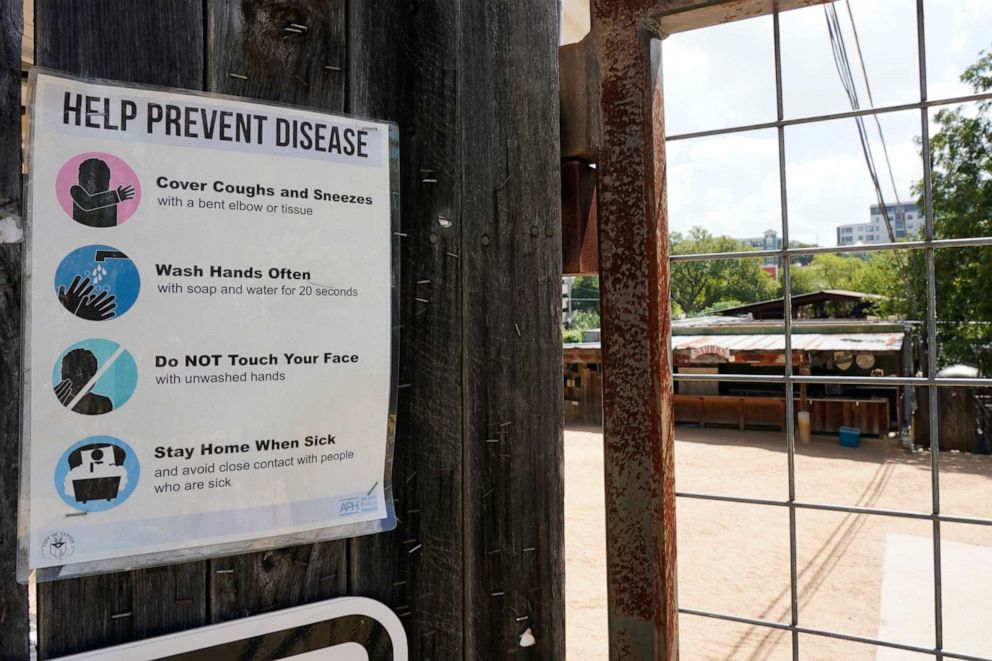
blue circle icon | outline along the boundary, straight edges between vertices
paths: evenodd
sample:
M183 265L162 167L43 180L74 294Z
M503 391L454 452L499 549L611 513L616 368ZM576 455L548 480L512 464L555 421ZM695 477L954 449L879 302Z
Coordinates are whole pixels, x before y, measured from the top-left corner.
M100 415L120 408L133 395L137 382L137 365L131 354L118 344L109 340L94 338L77 342L65 350L55 362L52 374L52 382L55 396L62 405L75 412L87 415Z
M56 272L54 286L60 303L77 317L88 320L103 321L121 316L131 308L137 299L140 288L140 277L137 268L129 257L114 247L103 245L90 245L73 250L61 262Z
M74 509L85 512L100 512L112 509L125 501L137 486L140 475L140 465L134 450L121 440L110 436L91 436L75 443L64 452L55 468L54 479L56 490L64 502Z

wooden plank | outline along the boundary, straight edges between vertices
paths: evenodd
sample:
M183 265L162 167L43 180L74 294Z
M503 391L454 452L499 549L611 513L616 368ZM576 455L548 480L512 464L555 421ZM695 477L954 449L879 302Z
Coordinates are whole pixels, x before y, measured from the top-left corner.
M309 603L342 595L346 590L346 544L340 541L301 546L236 556L209 561L210 622L215 623Z
M59 582L39 584L37 590L38 618L38 658L45 659L122 643L140 637L133 633L134 613L133 587L134 573L119 572L111 574L74 579Z
M27 588L16 583L18 471L20 454L21 362L20 357L22 247L20 243L0 244L0 449L5 459L0 465L0 658L16 660L28 659L28 603ZM0 0L0 221L9 215L19 215L21 198L20 50L22 34L22 5L20 0Z
M207 4L208 49L207 58L207 89L230 94L336 111L344 110L347 47L346 38L346 0L310 1L289 3L266 0L210 0Z
M400 383L393 482L399 526L394 532L353 540L350 566L351 592L379 599L400 613L409 638L411 659L462 659L463 648L462 421L461 351L462 303L461 257L464 219L460 199L460 158L457 70L458 4L450 0L413 2L351 2L349 18L349 112L394 120L400 125L402 233L401 278L402 311Z
M286 3L259 0L211 0L207 5L207 38L206 43L207 87L209 91L302 105L337 112L344 111L346 38L345 23L346 0ZM208 576L210 587L210 622L218 622L343 595L347 590L347 543L342 540L306 546L248 554L211 561Z
M597 347L569 347L564 350L563 359L565 363L601 363L601 350Z
M782 12L825 3L831 0L669 0L666 5L677 7L678 13L665 15L661 20L661 28L666 35L731 22L748 19L771 14L775 9ZM684 9L688 5L688 10Z
M464 142L460 176L462 188L463 372L465 383L464 439L466 532L466 659L503 658L519 653L528 658L564 658L562 421L559 415L562 399L560 322L561 240L557 81L557 17L554 3L501 1L462 5L458 74L460 107L459 132ZM529 627L537 641L535 647L520 649L520 636Z
M938 393L938 413L939 431L938 446L940 451L972 452L978 444L978 413L974 390L965 388L939 388ZM913 417L913 440L914 444L930 447L931 443L929 424L929 390L925 387L916 388L917 407Z
M540 659L564 656L562 457L559 310L561 264L555 51L557 24L554 6L475 5L468 7L453 0L350 4L348 62L344 62L346 1L285 3L214 1L208 3L207 87L212 90L396 119L403 132L403 382L394 475L402 524L397 532L351 541L350 563L345 543L310 545L201 563L52 583L41 587L43 657L349 593L374 596L400 611L409 632L413 659L498 658L521 652ZM149 19L170 27L163 35L203 34L203 28L163 17L181 5L163 2L143 8L142 17L117 18L113 6L88 0L59 15L56 0L42 0L38 20L41 63L94 75L148 80L143 66L121 62L141 50ZM115 33L130 29L125 45L94 53L110 25ZM164 71L153 82L198 88L181 73ZM519 647L519 634L532 627L538 644L527 651ZM202 41L190 50L198 73L204 64ZM75 25L72 48L54 42ZM168 62L177 40L159 36ZM93 613L78 617L81 602Z
M416 2L398 10L353 3L350 23L353 37L370 39L385 26L405 25L404 36L381 35L379 39L400 45L396 52L370 55L364 43L352 42L354 111L399 119L403 132L404 301L402 382L413 386L402 391L395 480L402 523L396 534L354 541L352 589L410 609L408 625L413 658L499 658L519 651L519 635L530 625L539 641L531 653L543 659L563 656L561 575L560 418L561 395L559 326L560 254L557 209L557 143L554 133L538 129L555 125L553 7L528 9L476 6L458 8L450 2ZM413 96L399 106L374 102L378 95L362 87L391 75L402 76ZM452 520L466 523L468 538L462 538ZM463 571L465 619L460 618ZM529 102L532 115L520 114ZM380 568L394 566L394 576Z
M156 0L142 3L141 11L124 11L120 6L98 0L77 0L68 4L57 0L36 0L36 40L38 65L85 75L125 81L203 89L203 13L201 3L194 0ZM134 639L185 629L206 622L206 562L61 581L38 586L38 627L39 659L97 648Z
M206 614L204 563L188 563L127 572L120 572L38 585L39 658L49 658L179 631L205 624Z
M76 0L69 2L54 0L35 0L36 64L72 73L121 81L199 89L203 87L203 35L202 4L194 0L151 0L141 3L141 11L127 10L119 5L98 0Z
M841 426L859 427L864 435L874 435L883 436L888 433L890 422L889 399L851 400L829 398L810 398L811 430L815 433L836 433Z

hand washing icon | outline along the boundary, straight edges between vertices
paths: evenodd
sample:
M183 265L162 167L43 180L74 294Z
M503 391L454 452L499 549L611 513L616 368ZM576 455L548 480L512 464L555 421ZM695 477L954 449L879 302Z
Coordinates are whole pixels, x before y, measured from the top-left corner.
M62 306L79 318L95 321L103 321L122 316L136 301L140 288L140 276L132 260L124 253L110 246L90 245L73 251L63 259L56 273L55 291Z

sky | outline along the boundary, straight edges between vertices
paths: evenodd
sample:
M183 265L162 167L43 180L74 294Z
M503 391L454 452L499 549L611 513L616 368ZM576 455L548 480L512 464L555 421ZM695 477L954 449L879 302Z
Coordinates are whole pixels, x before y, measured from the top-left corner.
M772 17L768 16L670 36L662 43L667 136L775 120L776 108ZM776 129L668 142L668 183L670 230L683 231L700 224L714 234L743 238L760 236L765 229L782 230ZM869 206L877 202L852 119L786 127L785 136L790 239L822 245L836 245L836 225L869 221ZM876 107L916 102L920 96L915 0L850 0ZM783 106L786 119L851 110L834 66L823 8L819 6L782 13L780 19L783 72ZM962 71L992 46L992 0L925 0L928 95L932 101L971 93L958 79ZM922 178L922 162L916 140L922 131L920 112L916 110L879 115L898 192L893 192L874 121L866 118L886 202L915 200L911 187ZM856 79L862 79L845 2L836 2L835 6L845 31L845 40ZM870 106L862 81L858 89L862 107Z

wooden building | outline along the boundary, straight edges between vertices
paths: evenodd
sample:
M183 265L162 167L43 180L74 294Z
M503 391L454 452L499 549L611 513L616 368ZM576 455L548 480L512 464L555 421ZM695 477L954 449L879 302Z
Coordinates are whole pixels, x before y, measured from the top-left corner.
M854 319L796 320L792 327L791 347L794 373L827 376L899 376L912 373L914 363L911 324ZM782 321L719 316L675 321L672 330L673 369L679 374L735 375L741 377L781 374L786 366L786 340ZM781 429L785 427L786 395L782 385L758 381L678 381L675 385L675 422L719 426ZM866 434L882 436L903 428L909 408L905 391L893 386L874 387L813 384L795 386L796 411L809 411L813 433L836 433L840 426L858 427ZM564 345L565 420L571 424L599 424L601 420L601 349L598 341Z

